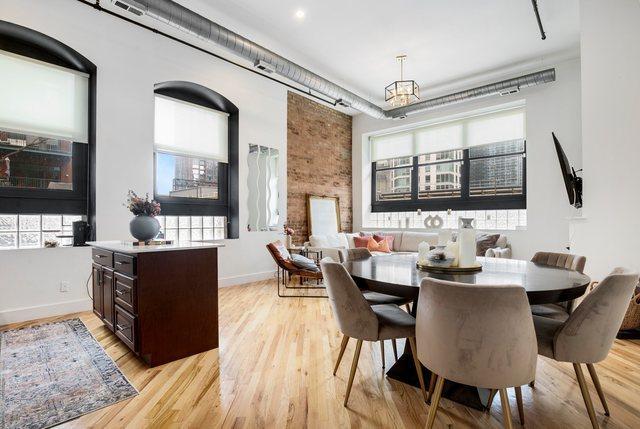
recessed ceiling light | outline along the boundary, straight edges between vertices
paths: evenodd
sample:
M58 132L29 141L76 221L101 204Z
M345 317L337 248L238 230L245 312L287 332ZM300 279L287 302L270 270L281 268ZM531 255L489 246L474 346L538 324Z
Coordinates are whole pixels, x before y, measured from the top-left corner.
M298 9L295 13L295 17L298 19L304 19L305 15L305 11L301 9Z

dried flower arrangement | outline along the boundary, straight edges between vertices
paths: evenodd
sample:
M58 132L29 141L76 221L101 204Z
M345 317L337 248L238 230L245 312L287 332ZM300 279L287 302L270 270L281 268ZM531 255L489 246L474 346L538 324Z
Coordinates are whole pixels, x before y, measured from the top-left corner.
M283 227L285 235L290 236L294 235L295 233L294 229L293 229L285 224Z
M133 190L129 190L127 195L127 199L125 205L129 211L130 211L136 216L149 216L154 217L160 214L161 210L160 203L154 200L150 200L148 194L146 194L145 198L139 197Z

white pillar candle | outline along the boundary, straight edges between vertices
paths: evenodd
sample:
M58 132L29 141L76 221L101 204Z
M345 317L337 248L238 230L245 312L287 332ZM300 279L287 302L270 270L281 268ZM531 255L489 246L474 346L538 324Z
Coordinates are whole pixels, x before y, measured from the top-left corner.
M451 241L446 245L445 252L446 252L452 255L454 259L451 266L456 268L459 264L459 244L456 242L451 242Z
M448 229L442 229L438 231L438 245L442 246L446 246L451 240L452 236L452 231Z

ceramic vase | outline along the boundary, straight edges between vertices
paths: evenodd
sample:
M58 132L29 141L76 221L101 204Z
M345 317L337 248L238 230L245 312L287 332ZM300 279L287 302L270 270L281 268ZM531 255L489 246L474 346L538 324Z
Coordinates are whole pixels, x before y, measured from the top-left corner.
M290 235L285 235L285 245L287 249L291 249L293 246L292 240L292 236Z
M474 266L476 263L476 232L472 225L474 218L460 218L461 225L458 234L459 252L458 263L459 267L464 268Z
M160 229L160 225L158 221L155 217L143 215L140 215L133 218L130 222L130 232L133 237L140 241L148 241L154 238L158 235Z

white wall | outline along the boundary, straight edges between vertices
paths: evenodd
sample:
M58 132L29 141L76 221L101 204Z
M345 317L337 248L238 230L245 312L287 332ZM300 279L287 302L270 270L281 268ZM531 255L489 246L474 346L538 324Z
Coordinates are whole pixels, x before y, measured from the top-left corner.
M633 269L640 270L640 171L638 163L640 151L640 4L637 0L582 0L581 5L582 102L584 194L583 220L575 223L573 247L576 252L587 256L587 264L593 277L600 279L617 266L625 266Z
M272 232L247 232L246 185L248 144L252 143L278 148L286 161L286 88L273 82L73 1L65 0L0 0L1 19L31 28L57 39L75 49L97 65L97 238L101 240L130 239L127 226L132 216L122 205L128 189L153 195L153 88L155 83L171 80L191 81L208 87L230 99L240 109L240 239L225 241L226 248L220 250L219 269L222 285L242 283L274 275L275 267L264 246L279 235ZM90 272L90 251L86 249L37 249L0 252L0 324L90 308L84 284ZM286 219L286 179L280 181L280 219ZM70 292L59 292L59 281L70 281ZM282 162L280 178L286 178L286 162Z
M377 120L361 114L353 118L353 166L354 230L359 230L370 209L370 160L366 144L368 134L394 127L400 127L452 116L521 100L526 102L527 163L527 230L506 231L512 244L515 258L528 259L538 250L563 251L569 242L568 217L573 216L573 210L569 205L550 132L555 131L572 163L577 167L581 166L580 69L579 59L561 61L556 64L556 82L527 89L510 96L490 98L421 114L413 115L402 121ZM423 88L424 96L428 93L429 88Z

